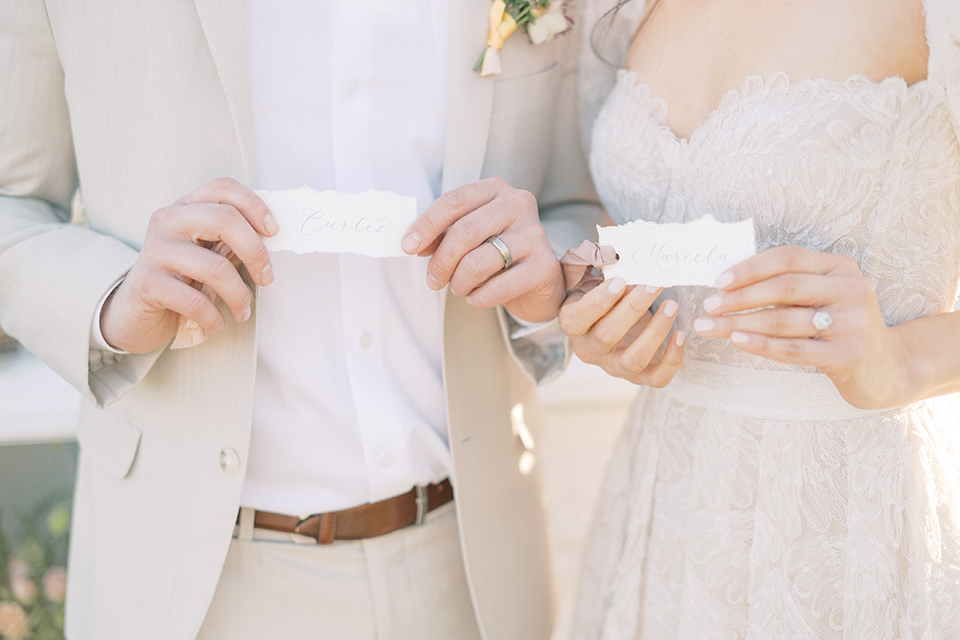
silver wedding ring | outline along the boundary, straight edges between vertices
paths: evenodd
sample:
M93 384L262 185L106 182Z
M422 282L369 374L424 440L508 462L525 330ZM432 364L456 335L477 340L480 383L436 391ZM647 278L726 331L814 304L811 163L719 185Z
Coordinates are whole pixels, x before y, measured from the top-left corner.
M832 326L833 320L829 313L822 311L817 311L813 316L811 321L817 332L813 339L818 339L823 331L828 329Z
M512 253L505 243L501 240L499 236L494 235L486 239L485 242L490 244L496 248L500 253L503 259L504 263L502 270L508 269L513 263Z

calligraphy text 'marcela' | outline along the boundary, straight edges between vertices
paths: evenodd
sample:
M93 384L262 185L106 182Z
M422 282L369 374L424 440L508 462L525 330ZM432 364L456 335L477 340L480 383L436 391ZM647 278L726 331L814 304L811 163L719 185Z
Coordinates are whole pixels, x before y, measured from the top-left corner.
M729 254L718 246L712 247L708 252L696 251L685 251L681 249L668 248L664 242L655 242L648 251L639 250L632 253L633 261L639 263L653 261L659 271L665 273L671 271L680 265L689 265L693 264L711 266L726 263L729 259Z

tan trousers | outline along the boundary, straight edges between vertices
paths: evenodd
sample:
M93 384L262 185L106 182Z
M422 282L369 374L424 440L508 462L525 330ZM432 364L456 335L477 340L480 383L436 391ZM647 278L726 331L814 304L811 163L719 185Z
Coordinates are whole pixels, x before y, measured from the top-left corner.
M231 543L221 578L197 640L450 640L479 640L480 636L471 606L460 550L454 502L431 512L422 526L412 526L381 537L358 541L338 541L331 545L319 545L310 538L252 528L252 516L244 508L237 536Z

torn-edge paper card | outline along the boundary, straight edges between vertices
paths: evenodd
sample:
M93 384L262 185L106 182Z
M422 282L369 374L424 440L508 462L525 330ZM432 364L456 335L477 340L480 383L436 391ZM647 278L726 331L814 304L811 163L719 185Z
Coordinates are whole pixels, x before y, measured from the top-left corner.
M279 191L256 191L271 210L281 229L276 236L262 239L269 251L292 251L299 254L314 252L329 253L352 253L375 257L406 256L400 245L404 233L417 216L416 198L403 196L389 192L369 191L362 193L344 193L330 190L319 192L305 186L295 190ZM194 321L181 315L176 336L170 349L180 349L200 345L207 337L207 331ZM226 244L218 242L210 249L232 261L236 266L239 262ZM216 303L218 298L211 285L205 284L199 290Z
M708 214L689 223L669 223L661 224L644 221L635 221L613 227L599 227L599 244L613 246L620 259L615 263L604 266L603 271L605 279L620 277L628 283L665 287L685 285L715 286L716 278L727 269L756 253L754 224L752 219L731 223L721 223Z
M263 240L269 251L291 251L299 254L315 252L324 253L349 253L375 257L407 256L400 247L404 233L417 217L416 198L390 192L370 191L359 193L347 193L330 190L319 192L307 187L292 190L280 191L256 190L257 195L262 198L278 221L281 231L275 236Z

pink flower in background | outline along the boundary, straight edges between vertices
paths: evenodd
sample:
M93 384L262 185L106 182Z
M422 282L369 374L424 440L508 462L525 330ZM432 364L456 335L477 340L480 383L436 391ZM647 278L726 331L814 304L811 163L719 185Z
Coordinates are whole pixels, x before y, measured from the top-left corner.
M0 634L11 640L26 640L31 631L30 624L26 614L23 609L19 604L10 602L0 602Z
M51 602L60 603L64 601L66 593L67 581L67 571L62 567L51 567L45 573L42 579L43 590L46 596Z

